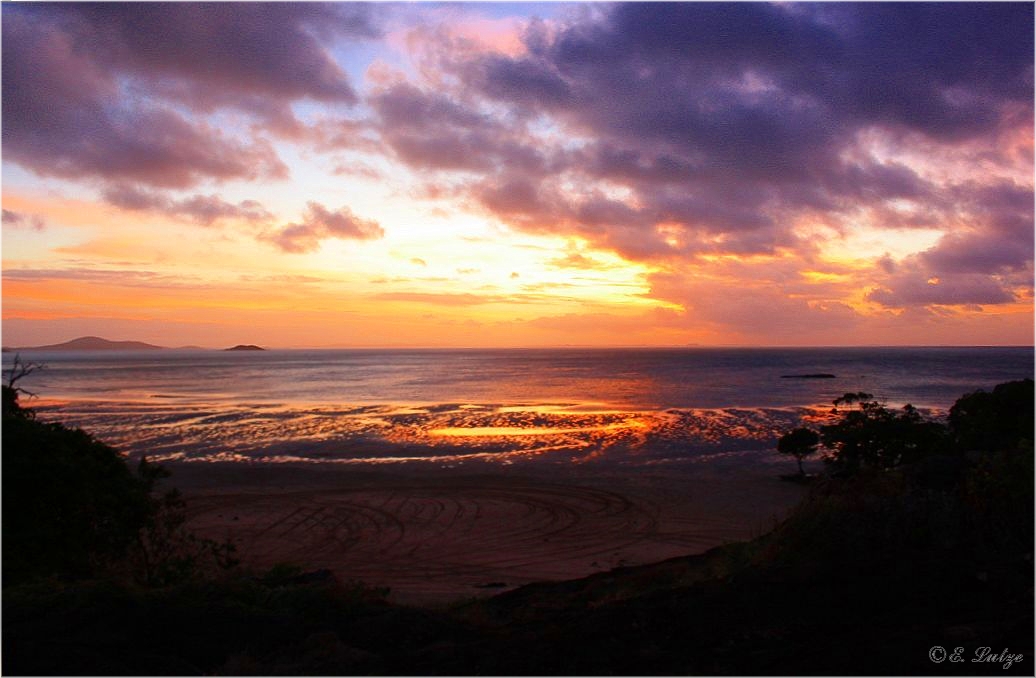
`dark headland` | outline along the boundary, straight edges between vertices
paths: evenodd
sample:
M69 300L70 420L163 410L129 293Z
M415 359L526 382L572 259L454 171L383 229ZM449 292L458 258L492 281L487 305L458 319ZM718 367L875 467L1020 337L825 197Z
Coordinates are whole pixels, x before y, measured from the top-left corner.
M13 350L34 351L71 351L88 350L93 351L116 350L159 350L165 347L137 341L113 341L94 336L84 336L63 343L29 347L23 347Z
M265 349L259 346L250 344L240 344L223 350L228 351L263 351L267 349Z

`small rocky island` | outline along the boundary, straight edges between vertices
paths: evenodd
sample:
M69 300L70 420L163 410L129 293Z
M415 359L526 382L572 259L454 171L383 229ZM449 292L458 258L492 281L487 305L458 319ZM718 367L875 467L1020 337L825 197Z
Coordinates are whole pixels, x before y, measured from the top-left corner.
M223 350L228 351L262 351L267 350L259 346L250 344L246 345L240 344Z

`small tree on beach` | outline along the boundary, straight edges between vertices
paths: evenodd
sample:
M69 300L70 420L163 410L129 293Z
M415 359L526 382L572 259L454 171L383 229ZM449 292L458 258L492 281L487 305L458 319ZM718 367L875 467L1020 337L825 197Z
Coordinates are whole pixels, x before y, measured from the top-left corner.
M806 476L802 464L802 459L815 453L820 441L820 437L818 433L809 428L799 427L781 437L778 441L777 449L779 453L794 456L798 462L799 476Z

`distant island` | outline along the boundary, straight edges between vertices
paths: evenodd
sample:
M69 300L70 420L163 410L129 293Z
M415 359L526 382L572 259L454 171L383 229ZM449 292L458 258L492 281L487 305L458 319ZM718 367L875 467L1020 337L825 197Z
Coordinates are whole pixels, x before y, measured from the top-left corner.
M26 347L7 350L34 351L78 351L82 350L91 351L126 350L160 350L164 347L137 341L113 341L94 336L85 336L62 343L49 345Z
M165 346L161 346L138 341L115 341L95 336L84 336L62 343L37 346L9 347L2 347L5 353L24 351L42 352L47 351L125 351L148 350L212 350L197 346L181 346L174 349ZM240 344L223 350L228 351L265 351L265 348L252 344Z
M781 379L831 379L836 378L836 375L827 373L814 373L810 374L788 375L781 375Z

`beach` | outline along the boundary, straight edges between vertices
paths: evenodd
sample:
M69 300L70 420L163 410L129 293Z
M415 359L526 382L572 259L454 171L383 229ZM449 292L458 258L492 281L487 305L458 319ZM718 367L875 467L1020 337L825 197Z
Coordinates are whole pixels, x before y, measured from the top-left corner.
M802 487L778 481L778 472L788 470L770 463L746 467L742 460L735 464L683 464L683 468L606 470L600 469L526 467L517 472L488 468L473 472L410 466L381 470L293 465L171 464L171 483L183 490L189 506L190 527L204 537L235 542L243 564L260 572L279 563L292 563L307 571L330 570L338 580L390 588L389 599L402 604L443 604L498 593L530 582L572 579L619 567L646 564L753 537L768 531L799 499Z
M793 459L776 454L776 440L797 425L820 426L830 420L832 400L847 392L868 391L893 408L909 402L938 420L961 394L1031 372L1032 350L1027 348L913 349L804 349L341 351L50 353L38 357L49 365L25 383L42 396L29 402L41 419L80 427L125 454L131 464L144 457L173 471L165 485L181 489L188 504L190 530L216 541L231 540L243 565L258 573L282 563L389 590L391 600L405 604L440 604L498 593L530 582L563 580L694 553L767 533L801 499L803 486L779 480L798 469ZM805 470L820 471L823 463L811 457ZM824 379L786 378L824 373Z

